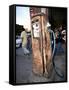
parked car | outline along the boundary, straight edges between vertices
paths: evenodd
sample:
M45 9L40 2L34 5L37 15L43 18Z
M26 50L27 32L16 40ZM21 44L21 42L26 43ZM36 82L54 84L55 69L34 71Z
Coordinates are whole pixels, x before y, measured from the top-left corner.
M22 47L21 46L22 44L22 40L20 36L16 36L16 48Z

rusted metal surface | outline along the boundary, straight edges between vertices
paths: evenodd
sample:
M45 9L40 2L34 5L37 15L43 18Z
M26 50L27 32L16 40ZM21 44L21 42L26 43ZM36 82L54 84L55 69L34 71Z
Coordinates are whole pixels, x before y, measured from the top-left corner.
M41 74L39 75L43 74L43 70L42 57L41 53L39 49L40 45L39 44L39 40L38 39L34 39L32 42L33 55L33 72L36 74Z
M43 15L39 16L37 16L32 19L32 21L37 20L35 19L39 19L40 27L41 28L39 32L40 33L40 37L38 38L34 38L32 34L32 43L33 57L33 71L34 73L39 75L43 75L47 77L51 75L52 67L52 55L51 46L50 35L46 27L46 25L45 16Z

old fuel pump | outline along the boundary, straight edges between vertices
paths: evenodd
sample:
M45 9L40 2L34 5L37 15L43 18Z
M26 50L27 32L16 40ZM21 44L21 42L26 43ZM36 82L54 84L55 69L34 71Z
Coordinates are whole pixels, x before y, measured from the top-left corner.
M43 75L47 77L50 76L52 69L52 55L51 44L50 35L47 29L46 24L46 17L44 13L39 13L41 14L34 15L31 20L32 32L32 44L33 58L33 73L37 74L38 75Z

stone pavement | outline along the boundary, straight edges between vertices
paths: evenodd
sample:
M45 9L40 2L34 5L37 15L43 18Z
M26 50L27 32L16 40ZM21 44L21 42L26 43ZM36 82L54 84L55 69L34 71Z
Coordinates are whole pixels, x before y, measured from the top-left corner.
M16 48L16 82L19 83L32 83L45 82L49 82L53 81L51 82L56 81L64 81L66 78L65 79L66 75L66 63L65 59L66 61L65 54L60 54L55 56L54 58L55 66L52 72L52 74L50 78L47 78L43 76L38 76L34 74L33 75L32 68L32 62L33 58L32 60L32 54L28 55L24 55L22 48L18 48L17 50ZM58 76L60 75L63 75L63 77ZM57 70L58 73L56 73Z

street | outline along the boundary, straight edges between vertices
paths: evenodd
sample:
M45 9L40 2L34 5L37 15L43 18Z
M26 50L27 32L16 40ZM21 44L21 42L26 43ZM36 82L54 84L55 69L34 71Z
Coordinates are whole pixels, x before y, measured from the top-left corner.
M63 54L55 55L54 60L55 65L54 65L52 73L50 78L47 78L43 76L38 76L33 74L32 69L32 63L33 59L32 54L26 55L24 55L22 48L18 48L17 50L16 48L16 82L19 83L31 83L46 82L50 82L61 81L65 81L66 77L66 61L64 60L66 60L65 56L66 58L65 54Z

